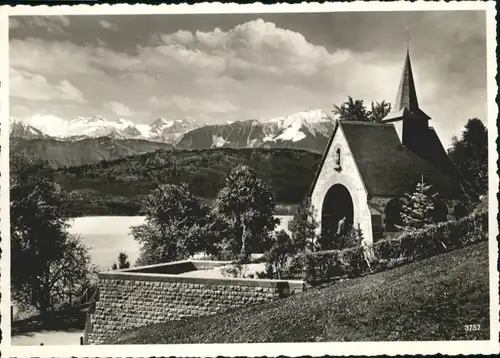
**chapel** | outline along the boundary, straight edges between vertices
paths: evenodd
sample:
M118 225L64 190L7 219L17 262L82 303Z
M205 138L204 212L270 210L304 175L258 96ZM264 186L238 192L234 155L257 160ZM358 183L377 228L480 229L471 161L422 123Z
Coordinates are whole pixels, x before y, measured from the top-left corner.
M372 242L396 232L396 225L401 224L401 211L405 195L414 191L418 182L422 181L428 185L432 185L432 190L439 194L434 204L435 215L441 222L460 212L463 191L457 174L435 130L429 126L430 116L421 109L418 102L410 58L410 52L408 47L395 102L389 114L379 123L356 121L337 121L324 153L309 194L321 233L333 237L345 228L359 227L366 238Z

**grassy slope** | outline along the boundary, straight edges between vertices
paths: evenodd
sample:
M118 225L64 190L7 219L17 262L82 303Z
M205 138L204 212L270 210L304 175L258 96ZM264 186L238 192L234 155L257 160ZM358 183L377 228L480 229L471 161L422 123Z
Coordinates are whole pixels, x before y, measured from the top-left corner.
M489 291L488 268L488 243L486 242L446 254L384 272L333 285L321 290L312 290L287 299L212 316L154 325L123 333L113 343L132 344L279 342L328 341L440 340L463 339L489 339ZM464 324L481 324L480 332L465 332Z

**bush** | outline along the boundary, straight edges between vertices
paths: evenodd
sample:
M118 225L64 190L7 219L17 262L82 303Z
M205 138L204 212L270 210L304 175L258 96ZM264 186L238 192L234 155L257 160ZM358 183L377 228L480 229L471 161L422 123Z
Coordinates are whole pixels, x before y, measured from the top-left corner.
M487 240L487 213L475 213L456 221L452 221L436 224L414 232L406 232L395 238L386 240L382 240L374 244L375 253L377 257L387 260L396 260L401 259L405 261L412 261L429 257L473 244L482 241Z
M360 227L359 229L359 223L357 228L353 226L344 234L338 235L335 230L332 229L323 231L317 239L317 246L319 250L324 251L337 250L341 250L358 246L360 244L362 233Z
M488 240L488 219L487 212L473 214L460 220L436 224L414 232L406 232L395 238L381 240L374 244L375 256L383 263L378 267L392 267L401 262L409 262L426 258L483 241ZM365 261L361 247L358 246L341 250L333 250L301 253L294 257L290 266L290 276L300 278L310 283L316 283L328 281L341 276L356 277L368 271L368 267Z
M280 279L288 274L288 265L290 260L297 252L297 248L292 241L289 235L283 230L275 233L275 235L272 246L265 254L265 258L266 262L273 265L273 270L276 275L278 279Z
M314 252L304 252L296 256L292 261L290 270L290 274L300 278L310 283L324 282L336 277L348 276L349 277L356 277L367 270L367 266L363 256L362 250L359 246L342 250L333 250Z

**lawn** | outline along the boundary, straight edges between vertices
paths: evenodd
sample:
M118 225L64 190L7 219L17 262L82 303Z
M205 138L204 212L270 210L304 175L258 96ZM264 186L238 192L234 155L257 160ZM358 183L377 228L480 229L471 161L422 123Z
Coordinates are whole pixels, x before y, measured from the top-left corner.
M193 318L182 321L158 324L124 332L113 340L114 344L232 343L255 342L373 341L385 341L489 339L489 305L488 242L483 242L472 246L401 267L332 285L322 289L311 290L286 299L202 318ZM482 327L476 332L466 332L464 325L478 324Z

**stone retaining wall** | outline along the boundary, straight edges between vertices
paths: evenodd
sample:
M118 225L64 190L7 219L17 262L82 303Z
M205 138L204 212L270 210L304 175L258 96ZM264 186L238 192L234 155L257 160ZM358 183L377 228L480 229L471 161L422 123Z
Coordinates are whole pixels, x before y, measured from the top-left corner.
M109 272L99 274L99 299L92 314L88 315L88 321L87 344L100 344L104 343L121 331L133 328L162 322L179 320L190 317L209 315L224 311L229 309L242 307L252 304L257 304L279 299L304 290L304 281L288 281L249 279L215 279L181 276L156 272L172 272L181 273L179 266L187 267L205 268L214 267L215 263L201 262L193 263L185 261L166 265L157 265L140 268Z

